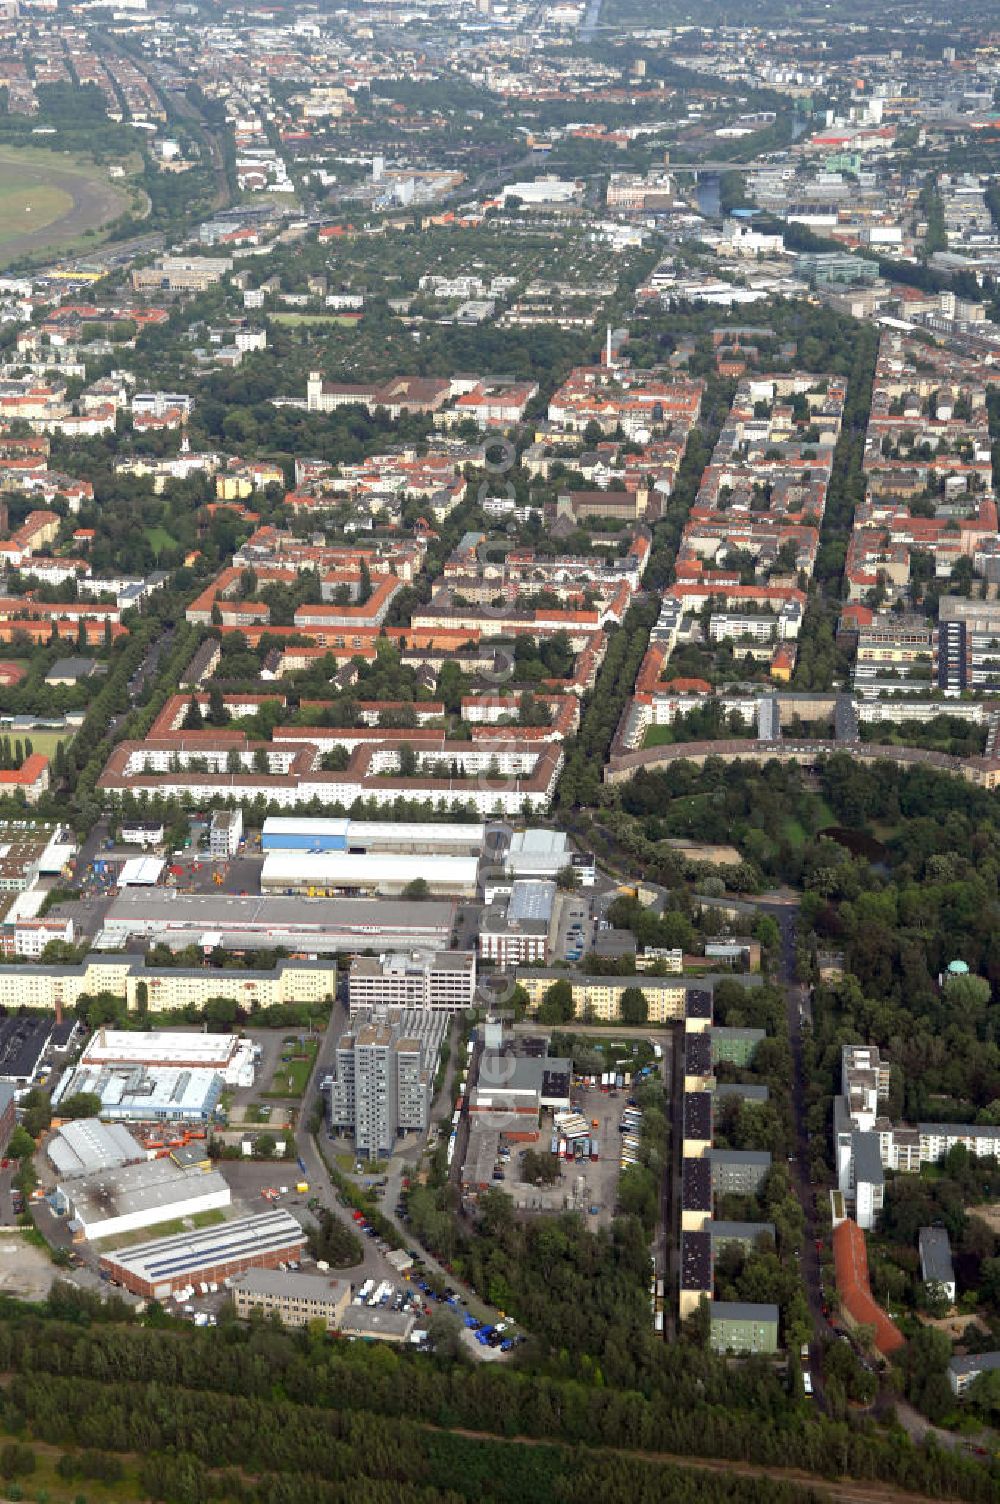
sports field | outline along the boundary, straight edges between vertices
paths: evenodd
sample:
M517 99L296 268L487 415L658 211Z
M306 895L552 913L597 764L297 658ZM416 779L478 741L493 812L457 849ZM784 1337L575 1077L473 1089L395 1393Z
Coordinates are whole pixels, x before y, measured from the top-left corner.
M276 323L291 327L318 325L337 325L345 327L356 325L358 321L357 315L341 314L301 314L289 312L277 312L269 315L271 320Z
M0 148L0 265L29 252L68 249L89 230L95 231L121 213L129 205L126 191L108 181L105 169L74 155L39 149L4 146Z

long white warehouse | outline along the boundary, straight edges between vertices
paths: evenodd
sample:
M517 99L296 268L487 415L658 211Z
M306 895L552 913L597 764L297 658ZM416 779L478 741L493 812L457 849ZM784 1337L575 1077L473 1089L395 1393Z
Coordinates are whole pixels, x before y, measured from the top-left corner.
M262 893L303 893L326 895L343 892L395 896L403 895L412 882L423 881L432 894L471 898L477 893L478 860L471 856L365 853L331 850L320 852L295 851L270 851L264 860L261 873Z
M100 1170L90 1174L61 1181L56 1190L56 1205L66 1211L77 1234L91 1240L123 1235L136 1230L209 1212L225 1210L231 1203L230 1188L220 1172L181 1168L168 1158L147 1162Z
M265 853L275 851L382 853L479 856L484 848L485 826L482 822L430 822L363 821L347 817L316 817L268 816L262 828L261 846Z

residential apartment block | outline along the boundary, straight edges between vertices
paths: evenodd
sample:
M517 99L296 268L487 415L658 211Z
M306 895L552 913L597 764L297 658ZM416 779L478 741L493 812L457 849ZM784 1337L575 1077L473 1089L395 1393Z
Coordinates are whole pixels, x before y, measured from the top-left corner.
M430 1099L438 1053L448 1025L448 1014L417 1013L411 1010L358 1016L351 1031L342 1036L335 1051L335 1075L328 1083L328 1121L332 1131L351 1134L357 1156L372 1159L386 1158L392 1151L401 1132L425 1133L429 1123Z

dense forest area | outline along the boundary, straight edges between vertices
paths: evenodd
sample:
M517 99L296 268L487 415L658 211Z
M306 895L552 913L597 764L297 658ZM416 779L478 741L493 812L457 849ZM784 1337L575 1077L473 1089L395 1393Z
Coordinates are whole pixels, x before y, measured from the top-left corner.
M604 1455L602 1448L734 1460L884 1481L935 1495L985 1501L995 1497L996 1481L984 1467L945 1452L920 1453L901 1432L881 1433L866 1422L834 1425L787 1401L782 1384L764 1363L733 1370L695 1347L659 1347L658 1376L646 1394L609 1382L600 1366L553 1358L544 1371L438 1361L376 1347L331 1341L311 1331L288 1335L268 1323L226 1324L214 1333L171 1330L153 1310L142 1327L118 1306L58 1286L41 1315L7 1302L0 1328L0 1366L12 1376L2 1395L2 1424L26 1454L40 1441L71 1455L84 1475L97 1454L117 1454L148 1497L184 1504L216 1498L258 1504L311 1497L327 1501L491 1498L500 1501L610 1499L712 1499L723 1482L727 1498L758 1500L759 1486L732 1476L717 1480L652 1461ZM808 1493L769 1480L769 1497L806 1500ZM548 1445L511 1445L512 1437ZM36 1464L21 1456L22 1474Z

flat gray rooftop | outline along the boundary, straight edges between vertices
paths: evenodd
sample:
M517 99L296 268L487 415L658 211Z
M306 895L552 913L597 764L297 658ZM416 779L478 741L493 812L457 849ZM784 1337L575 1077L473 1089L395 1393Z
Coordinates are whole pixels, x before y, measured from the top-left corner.
M317 929L371 926L372 946L378 945L380 933L391 927L450 928L455 910L454 902L358 898L313 899L294 896L183 894L167 889L140 890L127 888L115 898L108 911L106 924L159 923L200 928L244 929L256 926L276 928L292 925Z

